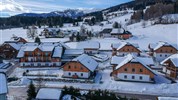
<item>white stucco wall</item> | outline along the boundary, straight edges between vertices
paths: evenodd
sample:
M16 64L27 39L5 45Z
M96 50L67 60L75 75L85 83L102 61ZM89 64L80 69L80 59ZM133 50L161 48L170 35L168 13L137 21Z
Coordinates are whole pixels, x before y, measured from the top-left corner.
M90 76L90 72L73 72L69 71L64 71L63 74L64 77L71 77L76 74L79 78L89 78ZM82 76L81 77L81 73L84 75ZM70 75L68 74L71 73Z
M148 82L150 81L150 76L149 75L137 74L132 74L124 73L120 73L117 75L117 79L118 78L122 80L135 81ZM136 78L132 79L132 77L133 76ZM126 76L127 76L127 78L123 77ZM142 77L142 80L139 78Z
M49 65L49 67L54 65L55 63L57 67L58 66L61 66L61 62L21 62L20 65L21 66L23 67L24 65L27 66L31 66L33 64L34 67L38 67L39 64L42 66L48 67ZM48 66L46 66L47 63Z
M154 55L153 55L156 59L159 63L160 62L172 55L172 53L154 53Z
M118 57L119 56L123 56L124 55L125 56L131 53L132 54L136 56L138 56L138 53L136 52L117 52Z

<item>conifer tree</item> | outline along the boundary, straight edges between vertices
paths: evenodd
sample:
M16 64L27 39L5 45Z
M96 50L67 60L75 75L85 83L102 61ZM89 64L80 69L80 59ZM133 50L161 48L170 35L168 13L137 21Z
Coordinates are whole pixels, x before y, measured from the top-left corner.
M28 85L27 96L28 96L27 100L31 100L35 98L36 96L36 92L34 84L33 85L32 80L29 86Z

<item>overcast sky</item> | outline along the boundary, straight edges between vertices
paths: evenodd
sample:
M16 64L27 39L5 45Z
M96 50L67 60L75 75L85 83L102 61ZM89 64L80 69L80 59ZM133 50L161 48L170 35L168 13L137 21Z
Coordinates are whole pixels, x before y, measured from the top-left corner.
M30 12L39 13L55 11L59 10L72 9L90 9L92 8L101 9L109 7L120 4L126 2L131 1L129 0L0 0L0 7L1 15L4 14L8 14L12 15L18 13Z

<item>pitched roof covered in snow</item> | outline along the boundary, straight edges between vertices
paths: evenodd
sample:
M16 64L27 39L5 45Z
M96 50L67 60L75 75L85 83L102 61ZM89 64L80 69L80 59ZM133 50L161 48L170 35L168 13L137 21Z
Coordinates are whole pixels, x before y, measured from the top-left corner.
M1 73L0 74L0 94L6 94L8 91L7 86L7 82L5 74Z
M98 66L98 62L97 62L91 57L85 54L83 54L79 56L78 57L73 59L72 61L76 61L81 63L82 64L91 71L93 72Z
M132 43L132 44L128 42L119 42L121 43L112 44L111 47L116 49L119 50L125 46L131 45L138 49L139 49L139 45L135 43L136 44Z
M59 100L62 94L62 93L60 89L46 88L41 88L37 94L36 99L40 99L41 100L41 99L50 100Z
M128 63L133 63L137 62L142 64L142 65L153 73L156 74L153 70L152 72L152 68L151 70L148 65L154 64L153 60L150 58L144 58L135 56L131 54L128 54L128 55L124 57L119 59L120 60L121 59L122 59L118 64L117 62L118 66L117 64L116 69L118 69L124 65ZM113 61L111 62L115 63L119 60L118 59L113 59ZM115 60L117 61L114 61Z
M173 54L175 55L172 55L167 58L160 63L163 65L165 65L163 64L169 60L176 66L174 67L178 67L178 54Z
M178 50L178 45L176 44L170 44L166 42L161 41L155 44L151 44L149 45L151 49L155 50L154 51L164 46L171 46Z
M112 28L107 28L103 29L100 33L106 33L110 34L112 30Z
M13 42L6 42L2 45L8 44L12 47L17 50L20 50L21 46L25 45L23 43Z
M120 34L124 33L124 30L121 28L114 28L113 30L112 28L111 34Z
M63 45L62 45L59 43L58 42L54 43L49 42L49 44L47 41L46 43L42 43L39 45L35 43L26 44L22 47L21 48L19 52L18 53L17 57L19 58L24 57L24 53L25 55L24 51L25 52L31 51L32 53L34 50L38 48L39 49L44 52L52 52L53 53L52 57L61 57L62 55L63 49Z
M52 57L62 57L63 48L59 46L56 46L54 49Z
M77 49L85 49L89 48L94 49L99 49L100 47L100 43L96 41L86 41L84 42L79 42L77 45Z
M84 53L84 50L82 49L66 49L64 53L64 55L80 55Z

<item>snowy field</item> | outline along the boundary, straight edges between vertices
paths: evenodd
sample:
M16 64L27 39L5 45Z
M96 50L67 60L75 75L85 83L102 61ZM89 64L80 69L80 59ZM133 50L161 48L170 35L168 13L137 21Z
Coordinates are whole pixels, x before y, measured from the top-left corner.
M120 92L125 92L151 94L155 94L167 96L178 96L178 83L170 84L162 82L162 83L153 84L149 83L145 83L129 82L115 81L110 77L111 69L110 69L99 72L102 74L102 82L104 82L100 84L94 83L96 84L90 84L82 83L84 84L74 83L52 82L48 82L44 85L48 86L57 87L62 87L66 85L68 86L72 86L84 89L107 89ZM147 50L148 48L148 44L151 43L155 43L161 41L165 41L171 43L178 44L178 24L161 25L157 25L151 26L149 21L144 29L142 26L142 22L127 26L127 30L131 32L135 36L127 40L123 40L133 43L138 43L141 49L143 50ZM20 36L31 42L35 41L31 39L28 39L26 34L26 30L25 30L21 28L16 28L12 29L0 30L0 44L1 44L5 41L10 41L11 38L14 33L16 36ZM114 43L118 43L122 41L124 41L116 38L92 38L92 39L88 41L96 41L100 42L101 48L99 49L104 50L111 50L111 44ZM19 85L29 83L28 79L24 79L23 80L22 75L25 70L24 70L17 68L16 69L12 75L12 76L22 78L21 82L17 84ZM97 25L93 26L86 26L87 29L96 32L100 31L105 28L110 27L112 27L112 24L106 24L102 27ZM69 40L68 38L41 38L42 43L43 42L57 42L62 41L60 42L65 42ZM120 22L124 25L126 23L125 20L126 19L130 18L130 14L117 18L115 18L111 20L112 22L116 21ZM65 43L70 47L75 49L78 42L68 42L70 43ZM51 70L49 71L44 71L44 73L52 73L60 75L63 73L61 71L57 71ZM74 30L78 30L81 28L79 27L66 27L68 28L61 28L63 29ZM104 66L104 67L108 66L108 63L104 62L106 63L101 63L100 66ZM38 29L38 33L39 35L42 30L43 29ZM33 75L34 71L30 73Z
M147 26L146 28L142 28L141 23L137 23L139 24L136 24L128 26L128 30L133 33L134 36L131 38L127 40L120 40L116 38L93 38L90 40L88 41L96 41L100 42L101 48L99 49L104 50L111 50L111 44L114 43L118 43L122 41L127 41L133 43L138 43L141 49L143 50L147 50L148 48L148 44L151 43L156 43L160 41L164 41L169 43L178 44L178 24L162 25ZM68 45L68 46L72 48L76 48L77 42L71 42L66 44Z
M27 38L26 29L20 28L14 28L12 29L0 30L0 44L4 43L4 41L10 41L12 36L13 36L13 34L17 36L23 37L25 39L29 42L34 42L34 40L33 39L29 39ZM65 42L69 40L68 38L41 38L41 41L44 42L57 42L62 41L60 42ZM38 34L40 34L43 29L38 29Z
M72 86L76 88L85 89L101 89L106 90L104 89L110 90L115 92L130 93L147 94L154 95L171 96L177 96L178 98L178 83L170 84L162 81L161 83L151 84L153 83L145 83L133 82L115 81L111 76L110 78L111 69L106 69L98 73L102 74L102 78L101 82L103 83L92 83L94 84L88 83L81 83L57 82L47 82L43 83L45 86L50 87L57 87L61 88L65 86ZM23 86L21 87L28 85L30 82L31 81L27 78L29 77L22 77L23 70L24 71L26 70L18 68L17 68L15 72L16 73L18 73L16 77L22 78L21 79L15 82L9 83L9 87L13 87L13 85L18 86ZM43 73L43 75L48 75L52 73L55 75L61 76L63 73L63 71L62 70L58 70L54 69L56 70L49 70L33 71L29 71L29 74L34 74ZM161 78L158 79L161 80ZM58 78L57 76L56 78Z

